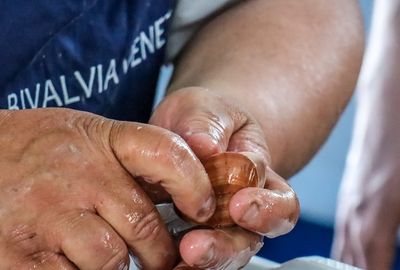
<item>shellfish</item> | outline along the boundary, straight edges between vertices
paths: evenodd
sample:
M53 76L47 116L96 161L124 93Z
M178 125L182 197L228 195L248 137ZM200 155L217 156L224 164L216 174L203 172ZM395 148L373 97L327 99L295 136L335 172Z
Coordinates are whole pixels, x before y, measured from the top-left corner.
M214 215L204 224L215 228L231 226L235 224L229 213L229 203L233 195L240 190L247 187L258 187L259 177L255 163L248 158L247 156L240 153L226 152L225 153L217 154L206 160L203 164L209 177L216 196L216 209Z

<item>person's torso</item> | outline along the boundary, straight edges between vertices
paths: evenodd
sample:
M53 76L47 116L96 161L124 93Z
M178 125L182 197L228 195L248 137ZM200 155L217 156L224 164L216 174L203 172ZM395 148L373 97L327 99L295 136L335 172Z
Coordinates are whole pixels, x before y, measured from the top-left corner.
M65 107L88 111L115 119L145 121L149 117L159 70L164 60L164 52L167 36L167 32L174 0L67 0L63 1L41 0L34 1L18 0L3 0L0 6L0 83L0 109L25 109L51 107Z

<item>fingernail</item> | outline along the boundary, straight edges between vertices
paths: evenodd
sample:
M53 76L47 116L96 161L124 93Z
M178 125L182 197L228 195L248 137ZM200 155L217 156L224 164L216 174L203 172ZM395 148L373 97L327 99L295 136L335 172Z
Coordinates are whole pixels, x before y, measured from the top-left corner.
M215 209L216 205L216 201L214 197L215 196L210 196L205 203L204 203L202 208L198 211L197 216L199 218L209 218L213 213Z
M250 223L255 219L257 219L260 213L260 207L258 203L254 202L252 202L249 207L245 212L240 219L241 222Z
M197 267L205 267L209 265L214 260L215 256L215 248L214 244L211 244L208 249L208 250L199 260L195 265Z
M263 235L267 237L270 238L274 238L285 234L291 231L294 227L294 223L293 223L286 219L279 219L281 220L276 220L272 225L271 223L270 228L268 232Z

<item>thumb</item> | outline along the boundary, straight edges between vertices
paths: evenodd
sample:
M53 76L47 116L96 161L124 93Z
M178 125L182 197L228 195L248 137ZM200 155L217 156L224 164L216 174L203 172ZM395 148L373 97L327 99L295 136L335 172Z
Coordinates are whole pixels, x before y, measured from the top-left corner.
M134 177L141 176L147 181L152 184L160 184L171 196L176 206L187 216L199 222L204 222L213 214L215 207L215 201L214 194L204 167L185 142L177 135L161 128L148 125L114 121L112 126L109 132L108 139L111 151L120 164Z

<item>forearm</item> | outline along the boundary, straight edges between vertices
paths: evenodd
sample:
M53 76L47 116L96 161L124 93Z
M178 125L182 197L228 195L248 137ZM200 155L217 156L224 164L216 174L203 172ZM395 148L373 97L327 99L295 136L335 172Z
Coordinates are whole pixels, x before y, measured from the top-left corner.
M400 10L400 0L392 1L375 1L373 18L368 45L358 85L357 108L353 138L338 201L335 238L333 249L333 253L336 258L353 264L363 269L392 269L392 263L395 255L396 237L400 221L400 201L397 192L400 186L400 112L399 107L400 93L399 89L400 81L400 64L398 60L400 56L400 19L398 15Z
M173 90L188 86L201 86L233 98L256 118L262 126L271 152L273 169L285 176L289 176L304 165L323 142L349 99L355 84L361 60L363 41L361 21L356 1L321 1L309 0L305 1L285 0L276 1L254 0L246 1L224 13L202 29L194 38L179 59L170 89Z
M357 110L355 121L355 128L345 180L346 179L348 190L369 193L381 193L381 187L391 191L391 184L397 185L400 168L400 112L399 108L400 92L400 64L398 60L400 56L400 28L398 27L399 19L397 15L400 10L400 1L393 1L389 2L376 2L374 16L368 47L358 85ZM380 187L376 189L378 182Z

